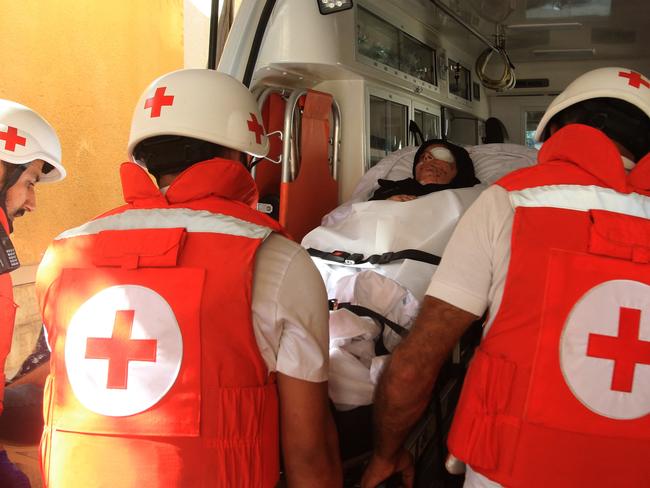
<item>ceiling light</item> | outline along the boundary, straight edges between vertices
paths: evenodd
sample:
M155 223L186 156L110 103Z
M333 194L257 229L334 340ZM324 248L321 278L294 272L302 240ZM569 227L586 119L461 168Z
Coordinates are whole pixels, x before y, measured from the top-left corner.
M353 6L352 0L316 0L318 4L319 10L322 15L325 15L345 10L351 9Z
M577 22L557 22L553 23L537 23L517 24L505 25L510 30L557 30L576 29L581 28L584 24Z
M549 57L565 59L576 59L591 58L595 56L596 52L596 48L577 48L573 49L538 49L532 50L532 54L537 57Z

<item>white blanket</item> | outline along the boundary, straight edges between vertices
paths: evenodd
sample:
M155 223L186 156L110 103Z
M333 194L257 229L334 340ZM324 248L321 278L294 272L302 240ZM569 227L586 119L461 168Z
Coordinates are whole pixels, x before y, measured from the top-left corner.
M301 245L325 251L341 250L368 255L407 249L416 249L440 256L460 217L483 189L483 184L475 187L437 192L407 202L381 201L360 202L350 205L347 217L330 226L321 226L306 235ZM328 290L328 297L366 307L407 328L411 327L436 266L418 261L406 260L379 266L368 265L364 268L346 267L323 260L314 259ZM338 409L343 410L372 403L375 385L387 356L375 357L374 346L381 329L371 319L359 317L346 310L332 312L330 319L330 366L329 389L330 397ZM388 329L383 332L384 345L391 351L399 341L399 337Z
M440 256L444 249L460 217L486 186L478 185L474 187L436 192L407 202L383 201L358 202L349 206L347 216L331 225L318 227L305 236L301 245L324 251L342 250L347 252L360 253L365 256L407 249L416 249ZM434 268L424 263L408 263L408 261L382 266L380 272L390 277L412 291L417 298L421 300ZM417 269L423 268L419 274Z
M346 218L330 226L320 226L306 235L303 240L303 246L328 251L340 249L345 251L366 254L374 254L407 249L418 249L437 254L441 254L459 218L480 193L486 188L483 184L475 187L441 191L429 194L407 202L397 202L388 200L360 202L350 206L350 212Z

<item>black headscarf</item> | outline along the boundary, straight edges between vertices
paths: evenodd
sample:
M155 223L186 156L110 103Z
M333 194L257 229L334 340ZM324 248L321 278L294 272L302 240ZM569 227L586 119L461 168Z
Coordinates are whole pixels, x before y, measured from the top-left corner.
M418 149L414 157L413 170L413 178L408 178L403 180L395 181L380 179L378 181L380 187L375 191L370 200L385 200L395 195L399 195L403 194L407 195L420 196L439 191L449 189L471 187L481 182L475 176L473 163L467 151L463 148L441 139L431 139L423 143ZM456 163L457 173L450 183L444 184L430 184L422 185L415 178L415 168L420 157L431 145L441 145L447 148L452 154Z

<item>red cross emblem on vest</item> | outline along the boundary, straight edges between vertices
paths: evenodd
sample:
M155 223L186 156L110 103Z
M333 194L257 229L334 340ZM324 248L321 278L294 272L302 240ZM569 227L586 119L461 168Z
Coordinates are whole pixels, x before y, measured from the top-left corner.
M67 326L63 359L68 382L75 396L84 407L98 414L112 416L124 416L143 412L157 403L164 397L176 382L183 359L183 337L173 309L163 296L151 288L140 285L125 284L107 287L85 300L73 314Z
M598 334L590 334L587 351L588 356L614 361L614 369L612 378L611 389L615 391L632 392L635 368L637 364L643 364L650 365L650 342L641 340L639 336L641 317L641 310L621 307L620 312L618 337Z
M19 136L16 128L14 127L8 126L7 131L5 132L0 131L0 139L5 141L5 150L8 151L14 152L17 145L25 146L27 141L26 138Z
M108 370L107 389L126 389L128 385L128 367L130 361L139 361L156 362L157 341L150 339L131 339L135 310L118 310L116 314L112 338L87 338L87 344L85 358L90 359L108 359Z
M560 336L559 359L563 377L571 395L590 411L602 417L619 420L640 418L650 413L650 351L650 284L625 278L618 278L596 284L577 299L566 319ZM570 295L565 299L573 301L577 297ZM618 270L619 276L625 272Z
M161 113L162 107L167 106L172 106L174 101L174 96L170 95L165 95L166 87L158 87L155 92L154 96L146 100L145 105L145 109L151 108L150 118L160 117Z
M251 119L247 121L248 130L254 133L255 137L256 143L261 144L261 137L264 133L264 129L262 125L258 121L255 114L250 113Z
M624 72L619 72L617 76L629 79L628 80L628 85L638 89L642 86L646 88L650 88L650 83L648 80L644 79L642 75L633 71L628 72L630 73Z

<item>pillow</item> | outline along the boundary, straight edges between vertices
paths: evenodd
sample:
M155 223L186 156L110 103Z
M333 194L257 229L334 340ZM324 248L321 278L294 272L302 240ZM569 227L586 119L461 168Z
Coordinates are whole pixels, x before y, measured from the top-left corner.
M512 171L520 168L535 165L537 157L537 150L514 144L499 143L470 146L464 146L473 161L476 176L482 183L491 184ZM355 202L367 200L379 186L377 182L378 179L399 180L412 177L412 169L413 159L419 146L408 146L390 154L377 163L373 168L366 172L357 185L350 200Z
M488 144L465 147L474 163L476 177L483 183L492 184L507 174L517 169L534 165L537 161L537 150L522 145L503 143Z
M352 194L351 198L328 214L323 217L321 224L329 227L349 215L351 205L358 202L367 201L378 187L378 179L399 180L412 177L412 169L413 159L419 146L408 146L390 154L381 160L363 175ZM484 184L489 185L516 169L534 165L537 159L537 150L521 145L502 143L471 146L463 146L468 152L474 164L476 177Z

